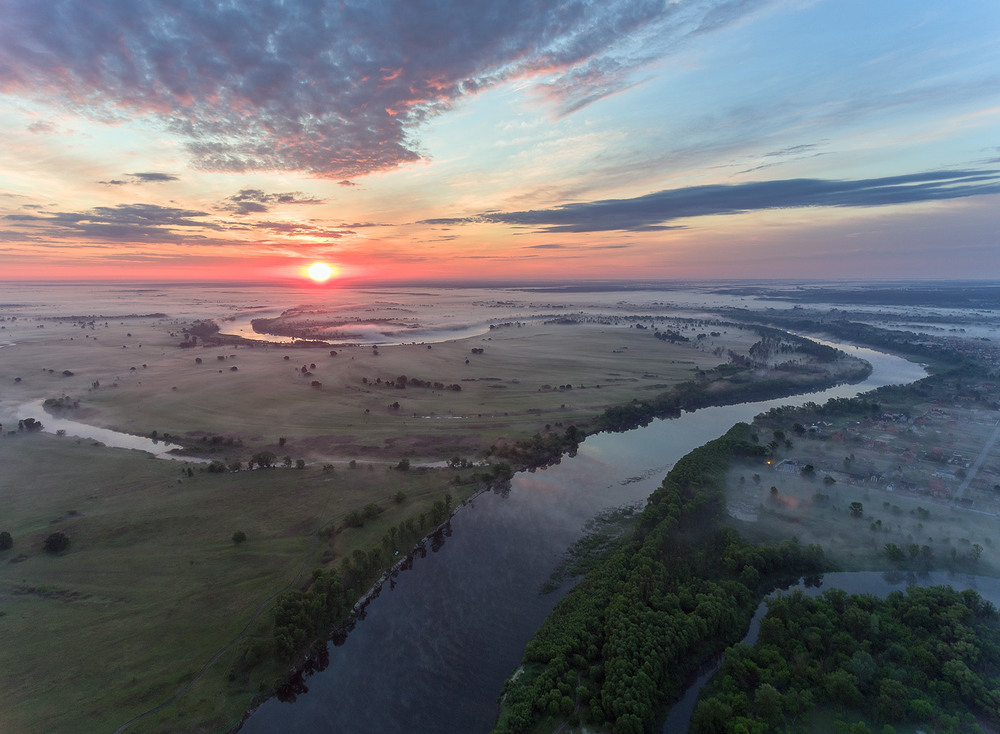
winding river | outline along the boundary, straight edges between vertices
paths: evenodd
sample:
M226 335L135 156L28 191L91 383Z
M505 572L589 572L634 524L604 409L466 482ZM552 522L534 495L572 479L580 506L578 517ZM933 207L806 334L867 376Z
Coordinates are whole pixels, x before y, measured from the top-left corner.
M525 645L571 582L546 595L540 591L570 545L581 536L585 523L601 510L644 501L677 459L738 423L776 406L847 397L884 385L909 383L926 375L922 367L890 355L851 346L836 345L871 362L874 370L867 381L791 398L704 409L621 434L601 434L588 437L575 456L547 469L515 475L509 492L482 494L454 516L446 539L388 583L341 645L328 644L329 661L325 669L307 678L290 702L270 698L248 717L241 730L245 734L297 731L370 733L411 732L451 734L490 731L497 715L497 697L506 678L518 665Z

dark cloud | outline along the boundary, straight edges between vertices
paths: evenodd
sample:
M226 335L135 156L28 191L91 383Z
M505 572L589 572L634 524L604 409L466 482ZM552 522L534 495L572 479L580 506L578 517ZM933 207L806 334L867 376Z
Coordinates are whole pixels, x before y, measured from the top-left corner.
M637 82L633 74L690 37L738 20L767 0L699 0L670 4L659 0L505 0L413 2L409 0L374 0L362 3L194 0L104 0L98 3L6 0L0 32L0 91L62 101L70 109L100 120L125 120L138 114L159 118L168 129L185 138L195 167L213 171L296 170L343 181L419 159L421 154L414 127L467 95L509 80L532 78L563 115Z
M331 229L309 223L301 222L257 222L256 229L286 236L304 236L328 239L339 239L356 233L349 229Z
M675 228L664 223L678 219L770 209L812 207L866 207L946 200L986 194L1000 194L1000 170L968 171L950 171L946 170L881 178L846 181L811 179L790 179L727 185L708 185L661 191L630 199L617 199L569 204L545 210L485 213L471 217L423 220L422 224L445 225L476 223L498 223L530 227L547 232L587 232L621 230L637 232L665 230Z
M272 204L321 204L323 200L304 195L300 192L267 193L259 189L243 189L226 200L220 208L233 212L238 215L245 215L253 213L263 213L268 212Z
M161 243L186 241L201 237L194 230L223 230L222 224L201 219L210 215L205 212L167 207L150 204L127 204L111 207L98 207L82 212L60 212L40 214L10 214L3 218L24 228L29 235L56 236L60 237L73 236L96 241L134 243L154 242Z
M166 182L180 180L177 176L172 174L159 172L141 172L137 173L125 174L125 179L115 179L97 182L106 185L117 185L137 184Z
M142 183L175 181L180 179L175 175L159 172L138 172L130 174L130 176Z

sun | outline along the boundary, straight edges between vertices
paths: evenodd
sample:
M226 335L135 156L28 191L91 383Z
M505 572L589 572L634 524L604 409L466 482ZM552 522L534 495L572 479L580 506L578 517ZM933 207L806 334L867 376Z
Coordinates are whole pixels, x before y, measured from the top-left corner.
M336 274L334 268L326 263L320 262L316 262L307 267L305 271L309 278L320 283L325 282Z

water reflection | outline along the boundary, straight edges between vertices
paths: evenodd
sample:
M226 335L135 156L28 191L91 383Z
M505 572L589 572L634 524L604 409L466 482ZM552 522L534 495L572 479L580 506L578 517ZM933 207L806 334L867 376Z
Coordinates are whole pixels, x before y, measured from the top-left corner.
M177 455L170 452L183 449L180 445L160 440L156 440L81 423L53 415L45 411L43 401L38 401L20 406L17 411L17 419L34 418L42 423L44 432L81 438L98 442L106 446L143 451L149 453L158 458L201 463L207 460Z

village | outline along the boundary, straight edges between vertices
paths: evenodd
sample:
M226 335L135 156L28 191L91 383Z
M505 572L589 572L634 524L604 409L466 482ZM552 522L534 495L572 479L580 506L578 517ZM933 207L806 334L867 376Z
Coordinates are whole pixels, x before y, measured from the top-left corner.
M993 536L1000 518L1000 407L993 398L997 385L985 381L966 384L950 383L937 386L926 396L927 388L891 389L863 415L839 413L838 406L809 406L797 411L779 408L757 417L753 427L758 440L770 448L770 457L761 465L743 465L731 471L727 496L728 511L742 533L762 538L795 537L804 543L821 542L835 562L847 568L877 568L895 548L911 549L911 556L921 559L920 570L948 570L983 573L1000 566Z

